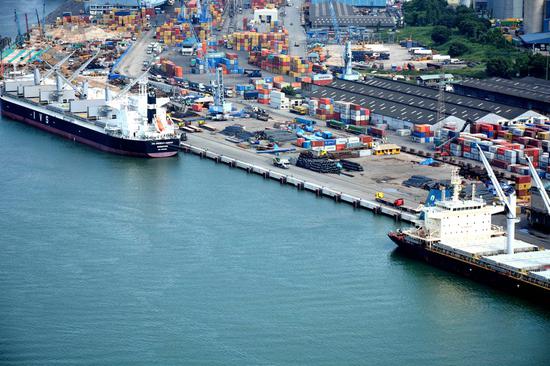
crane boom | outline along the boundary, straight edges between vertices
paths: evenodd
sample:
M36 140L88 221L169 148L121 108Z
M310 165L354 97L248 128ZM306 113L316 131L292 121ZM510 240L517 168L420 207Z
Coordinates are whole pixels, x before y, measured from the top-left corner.
M87 66L99 55L100 51L98 50L97 52L84 63L68 78L69 83L70 82L80 75L81 72L86 69Z
M146 71L131 82L119 93L112 99L113 101L118 99L125 95L130 91L133 86L137 84L140 80L147 76L148 73L150 69L149 67Z
M499 198L503 203L508 211L512 211L510 206L508 204L508 200L498 180L495 175L493 170L484 153L480 146L476 144L476 146L479 151L480 157L483 164Z
M67 56L63 59L53 66L51 68L41 79L42 81L50 76L57 70L66 62L70 59L75 52L76 51L73 51Z
M515 225L517 220L516 217L516 197L514 192L507 197L504 193L496 176L483 151L477 143L476 146L479 151L481 160L501 201L502 201L506 209L507 236L506 237L506 254L514 254L513 244L515 240Z
M548 195L543 184L534 167L529 157L526 157L527 159L530 172L535 185L539 191L547 211L550 215L550 200Z

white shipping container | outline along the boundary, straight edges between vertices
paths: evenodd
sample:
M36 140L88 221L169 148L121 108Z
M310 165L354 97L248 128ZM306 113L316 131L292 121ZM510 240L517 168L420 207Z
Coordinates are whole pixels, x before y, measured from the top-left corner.
M324 146L324 150L328 152L331 151L336 151L336 146L334 145L330 145L328 146Z
M360 141L359 137L348 137L347 139L347 143L355 143L360 142Z
M365 150L359 150L359 156L362 157L366 156L370 156L372 155L372 151L371 149L367 149Z

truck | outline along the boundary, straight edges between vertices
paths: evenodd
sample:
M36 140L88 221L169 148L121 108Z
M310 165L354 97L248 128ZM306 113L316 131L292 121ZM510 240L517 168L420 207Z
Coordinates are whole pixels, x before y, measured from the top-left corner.
M276 157L273 158L273 165L280 168L285 169L289 169L290 165L290 163L288 159L276 156Z
M404 205L404 199L402 198L398 198L392 201L384 198L384 193L382 192L376 192L375 195L375 200L386 205L398 208Z
M308 108L304 106L293 106L290 110L291 113L293 113L301 115L306 115L308 112Z
M259 94L257 90L254 90L250 91L244 91L243 96L245 100L250 100L257 99Z

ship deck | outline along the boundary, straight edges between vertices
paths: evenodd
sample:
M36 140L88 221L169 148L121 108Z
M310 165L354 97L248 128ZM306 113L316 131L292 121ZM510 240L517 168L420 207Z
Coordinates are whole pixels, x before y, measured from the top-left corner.
M513 270L519 269L527 271L536 271L545 270L550 267L550 251L542 250L541 251L525 252L522 253L506 254L497 255L483 258L482 260L489 263L496 264L507 268Z
M465 241L465 242L449 244L445 243L439 243L436 245L448 250L452 250L469 257L476 256L494 256L505 253L506 243L506 236L496 236L481 242L473 243ZM536 246L520 240L515 240L513 246L515 253L534 251L539 248Z

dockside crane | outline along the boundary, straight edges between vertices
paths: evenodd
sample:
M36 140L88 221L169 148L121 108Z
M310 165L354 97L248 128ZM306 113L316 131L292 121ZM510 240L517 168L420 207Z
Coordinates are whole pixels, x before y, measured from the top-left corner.
M46 0L43 0L42 13L42 33L45 38L46 32Z
M39 10L35 8L36 17L37 21L37 23L39 30L42 35L43 37L44 35L42 33L41 22L38 11Z
M518 221L516 214L516 196L514 192L506 196L497 178L483 151L479 145L476 145L480 155L481 160L494 187L500 201L504 204L506 217L507 234L506 241L506 254L513 254L514 252L513 244L515 240L515 225Z
M25 38L28 40L30 37L29 25L28 20L28 16L26 12L25 15L26 31Z
M19 18L17 12L18 11L14 9L14 16L17 29L17 33L16 42L18 45L22 43L23 43L23 36L21 30L21 26Z
M329 5L329 9L332 22L333 29L335 33L335 40L336 44L340 44L340 29L338 21L334 7L333 2L334 1L330 1Z
M56 64L53 66L52 66L48 64L50 66L50 70L48 70L44 76L40 78L39 79L40 82L46 79L52 75L55 72L66 62L72 57L75 52L76 51L71 52L71 53Z
M530 157L526 157L526 158L528 162L529 170L533 181L540 194L548 214L550 215L550 199L542 181L539 176L534 166L531 161Z
M112 101L116 100L122 97L128 93L132 88L132 87L145 78L147 78L150 68L148 68L145 72L132 81L123 89L113 98L110 100Z

